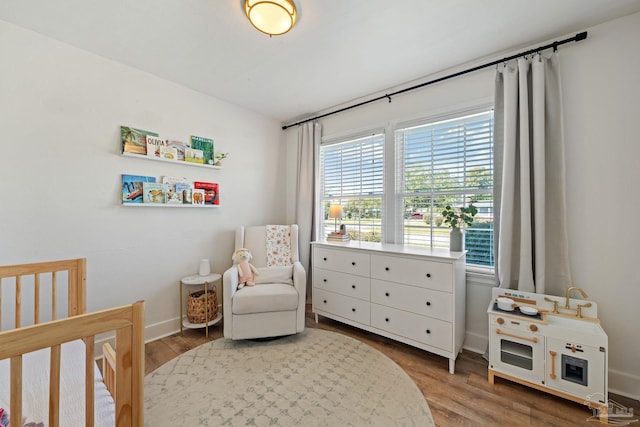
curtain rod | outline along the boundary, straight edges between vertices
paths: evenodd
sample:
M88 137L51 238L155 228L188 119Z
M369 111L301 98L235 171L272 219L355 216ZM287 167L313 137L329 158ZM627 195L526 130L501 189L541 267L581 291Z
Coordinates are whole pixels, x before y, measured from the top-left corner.
M553 48L555 52L559 46L573 41L577 42L587 38L587 31L578 33L574 36L563 40L558 41L507 57L461 71L429 81L390 93L352 105L320 115L313 117L291 124L282 126L282 130L332 115L385 99L391 102L391 97L397 95L424 87L436 83L496 65L524 56L539 52L546 49Z

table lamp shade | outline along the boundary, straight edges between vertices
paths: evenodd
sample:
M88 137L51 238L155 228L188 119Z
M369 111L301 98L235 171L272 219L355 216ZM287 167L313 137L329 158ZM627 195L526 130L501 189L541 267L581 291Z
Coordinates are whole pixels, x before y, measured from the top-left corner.
M343 214L343 209L341 205L330 205L329 210L329 218L333 218L334 220L334 232L338 233L337 232L337 220L338 218L342 218Z

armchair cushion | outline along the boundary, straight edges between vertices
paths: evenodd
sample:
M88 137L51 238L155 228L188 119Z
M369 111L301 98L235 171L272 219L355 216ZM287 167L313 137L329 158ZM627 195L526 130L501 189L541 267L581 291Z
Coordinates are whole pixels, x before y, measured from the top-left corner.
M293 285L293 264L288 266L267 267L257 268L258 274L254 278L256 284L260 284L281 283L291 285Z
M295 310L298 308L299 298L298 293L294 287L290 285L281 283L273 283L256 286L245 287L234 294L232 300L232 310L233 314L247 314Z

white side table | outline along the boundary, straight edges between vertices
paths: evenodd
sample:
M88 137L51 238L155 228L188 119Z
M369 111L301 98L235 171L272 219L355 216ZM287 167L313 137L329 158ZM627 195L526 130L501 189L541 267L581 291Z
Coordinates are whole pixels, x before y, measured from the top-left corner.
M181 336L183 333L183 327L192 329L205 328L205 334L208 338L208 330L209 326L217 324L222 318L222 314L221 309L215 318L205 323L191 323L183 313L184 302L183 297L183 286L203 286L205 301L207 300L209 289L209 285L220 280L222 276L216 272L205 276L193 275L182 278L180 282L180 328ZM209 317L206 312L205 313L205 319ZM205 310L209 306L205 303ZM219 298L223 298L221 294Z

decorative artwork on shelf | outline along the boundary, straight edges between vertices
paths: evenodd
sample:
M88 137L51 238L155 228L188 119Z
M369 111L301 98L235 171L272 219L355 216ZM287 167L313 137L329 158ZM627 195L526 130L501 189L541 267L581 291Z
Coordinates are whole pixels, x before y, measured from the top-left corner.
M194 189L204 189L204 203L207 205L219 205L219 186L217 183L205 182L200 182L196 181L198 182L194 182Z
M214 143L213 139L196 136L191 136L191 147L195 149L202 150L205 164L214 165L215 161L214 152Z
M147 145L146 138L147 136L158 137L157 133L147 131L130 127L121 126L121 133L122 153L130 153L143 155L147 155Z
M188 162L200 164L204 164L204 156L202 150L187 147L186 149L185 147L185 161Z
M134 175L122 174L122 203L143 203L143 183L147 182L154 183L156 182L156 177Z
M191 184L177 182L175 185L175 192L179 194L183 204L192 204L192 191L193 189Z

